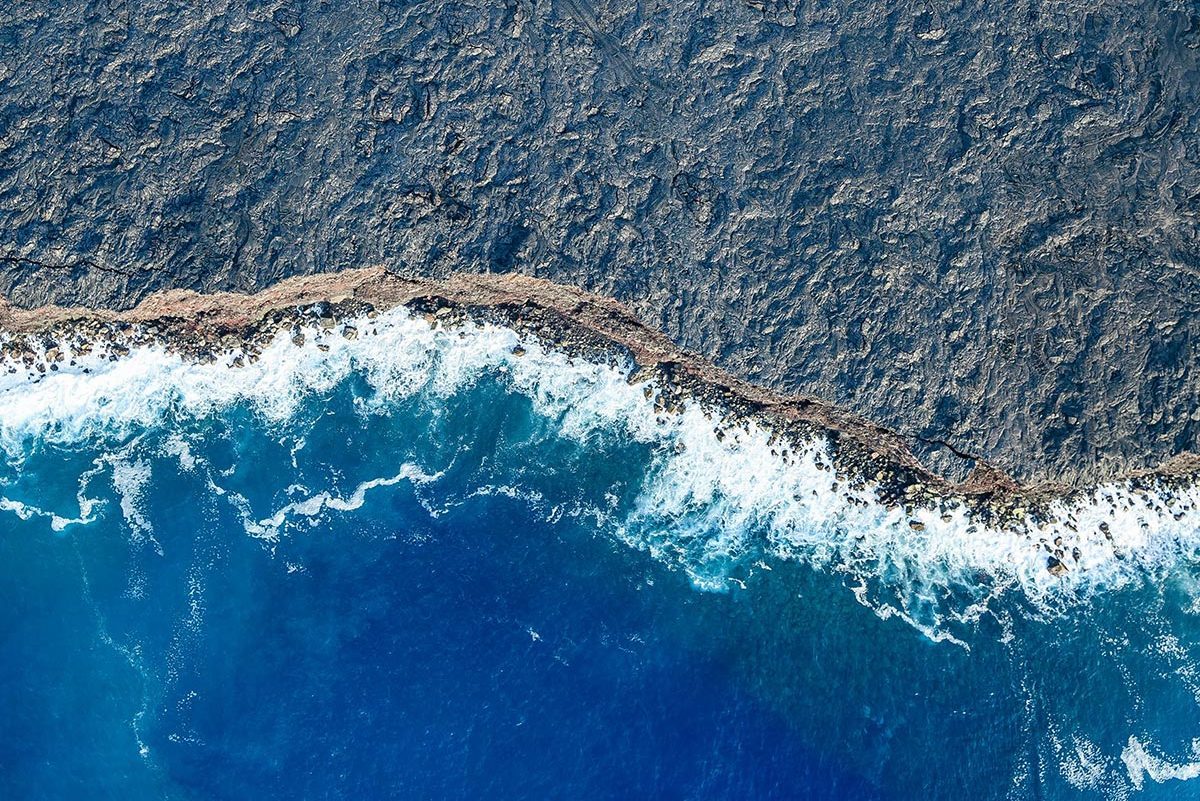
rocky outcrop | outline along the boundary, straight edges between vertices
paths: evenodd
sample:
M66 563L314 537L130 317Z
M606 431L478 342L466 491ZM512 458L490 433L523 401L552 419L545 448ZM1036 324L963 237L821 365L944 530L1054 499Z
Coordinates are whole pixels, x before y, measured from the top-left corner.
M160 289L257 290L291 276L378 264L407 277L516 271L622 299L651 327L738 377L786 394L805 393L894 430L926 461L962 477L979 456L1018 479L1095 479L1198 448L1200 415L1195 346L1200 330L1200 18L1187 2L970 2L956 6L775 0L423 2L262 0L137 4L116 0L40 0L12 5L0 25L0 293L23 307L60 303L128 309Z

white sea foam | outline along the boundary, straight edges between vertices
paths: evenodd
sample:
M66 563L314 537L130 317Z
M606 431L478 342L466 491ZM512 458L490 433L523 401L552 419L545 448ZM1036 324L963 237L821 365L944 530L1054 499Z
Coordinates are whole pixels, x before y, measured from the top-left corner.
M137 540L152 536L152 527L142 511L144 507L144 494L151 479L150 464L144 461L129 462L118 459L113 465L112 474L113 485L120 497L120 506L123 518Z
M13 513L22 520L30 520L36 517L49 519L53 531L63 531L69 526L90 523L93 518L87 513L82 514L78 517L72 518L66 518L54 513L20 501L0 497L0 510Z
M1171 781L1185 781L1200 778L1200 739L1193 740L1189 757L1182 761L1176 762L1151 754L1137 737L1131 736L1126 747L1122 751L1121 758L1125 765L1130 779L1136 789L1142 789L1146 777L1159 784Z
M243 514L243 524L247 533L253 536L270 541L277 541L286 523L297 518L304 518L315 522L324 511L346 512L361 508L365 502L368 491L381 487L392 486L406 481L416 484L424 484L439 479L441 474L427 474L414 464L405 464L399 473L393 476L373 479L359 483L351 495L345 498L326 491L289 503L266 519L254 520L250 515L248 505L238 504L238 508Z
M1053 616L1103 591L1117 590L1167 578L1196 561L1200 540L1200 493L1194 485L1157 496L1118 483L1099 488L1091 497L1053 503L1047 523L1026 522L1005 528L990 527L973 518L966 504L947 509L889 507L880 503L872 487L854 488L832 470L827 444L818 438L785 454L768 432L752 423L727 432L723 440L713 435L713 424L695 404L660 426L661 436L674 446L660 449L636 509L619 532L628 543L687 570L698 587L716 590L729 588L731 576L747 577L748 566L781 558L844 574L859 600L882 617L904 619L935 640L961 642L952 633L958 624L970 624L993 608L993 599L1015 591L1040 615ZM1062 561L1065 572L1054 574L1048 568L1052 554Z
M591 511L622 540L686 571L699 588L722 589L750 579L757 566L785 559L844 574L860 600L884 617L901 616L936 639L947 637L945 625L984 615L993 597L1018 590L1037 610L1051 614L1094 593L1160 579L1197 560L1200 543L1200 489L1192 486L1158 495L1135 490L1122 482L1101 487L1090 497L1056 503L1050 511L1057 522L1029 522L1000 530L973 520L967 508L906 510L881 504L871 488L854 488L832 469L825 440L786 447L753 422L726 427L724 437L714 435L715 420L696 402L687 402L680 413L660 412L644 392L648 385L630 385L627 369L573 358L497 325L431 326L403 309L355 322L359 338L311 329L302 347L282 333L251 362L237 368L232 353L209 365L188 361L157 346L139 347L114 362L97 355L74 355L76 363L32 380L24 371L0 375L0 445L12 459L20 459L31 441L78 442L102 435L119 438L174 417L203 415L235 403L247 404L268 421L286 421L307 394L329 390L357 370L374 387L367 408L383 414L396 400L421 392L435 398L453 396L483 375L502 376L563 436L586 444L595 436L620 436L650 445L653 456L632 511L613 524L607 512ZM237 506L251 534L272 539L289 521L358 507L375 486L429 478L410 465L401 474L361 484L347 499L327 491L294 501L265 518L253 514L244 498L212 486ZM195 463L187 448L169 444L185 469ZM135 507L125 513L133 528L148 531ZM1058 576L1046 569L1052 552L1065 568ZM28 515L10 503L0 509Z
M435 328L399 309L356 325L369 334L350 341L332 331L323 336L313 329L305 345L297 347L281 332L252 363L234 368L235 353L228 353L214 363L200 364L156 346L135 347L128 355L112 362L99 353L69 354L76 364L33 378L23 370L0 374L0 445L16 458L30 439L72 443L100 435L121 436L161 421L168 415L199 415L239 402L249 403L268 420L285 421L305 395L331 389L357 369L365 374L376 391L372 404L384 409L390 401L424 390L445 398L486 372L505 366L514 388L529 395L545 413L563 417L564 434L582 436L622 418L647 422L646 405L638 393L629 389L621 372L605 365L589 364L527 342L528 357L515 357L511 350L523 341L515 331L492 325L453 329Z
M191 450L190 444L179 434L173 434L163 443L163 449L166 454L177 458L181 469L190 473L196 469L197 461Z
M95 520L94 511L99 504L100 500L87 496L89 484L103 470L103 466L98 464L80 476L76 496L79 512L75 517L67 517L25 502L0 496L0 510L15 514L19 519L27 521L36 518L49 520L51 529L56 532L61 532L71 526L89 524Z

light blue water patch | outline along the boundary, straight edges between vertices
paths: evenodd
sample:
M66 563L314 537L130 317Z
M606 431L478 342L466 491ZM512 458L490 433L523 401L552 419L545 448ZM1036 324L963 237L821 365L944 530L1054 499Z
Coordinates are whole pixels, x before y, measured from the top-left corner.
M557 354L500 327L437 328L398 312L358 322L359 340L311 330L304 348L283 337L247 367L191 364L160 350L140 349L113 363L97 355L40 378L17 372L0 379L0 718L0 797L17 799L474 798L1200 798L1200 635L1196 598L1196 495L1189 487L1155 495L1117 484L1059 506L1054 521L999 531L970 518L968 509L914 511L924 529L830 470L825 443L785 444L750 423L714 436L715 420L694 403L678 415L659 412L625 367L588 363ZM1066 574L1046 570L1054 549L1064 550Z

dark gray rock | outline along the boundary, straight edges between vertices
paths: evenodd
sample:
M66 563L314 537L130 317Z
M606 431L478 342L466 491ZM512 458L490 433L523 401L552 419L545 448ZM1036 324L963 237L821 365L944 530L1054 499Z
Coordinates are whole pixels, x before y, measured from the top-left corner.
M9 4L0 20L0 291L22 304L81 302L125 307L161 287L253 290L290 275L379 263L404 273L519 270L613 294L687 347L752 380L829 399L916 437L942 466L981 453L1019 477L1097 477L1196 447L1200 429L1196 358L1200 297L1200 12L1188 2L969 2L950 4L786 0L418 2L379 0L210 3L38 0Z

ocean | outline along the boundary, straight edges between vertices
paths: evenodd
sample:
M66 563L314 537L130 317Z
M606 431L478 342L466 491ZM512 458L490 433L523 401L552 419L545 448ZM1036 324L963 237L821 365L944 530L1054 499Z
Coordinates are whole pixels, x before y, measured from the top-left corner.
M298 346L285 333L252 359L223 354L207 365L148 344L118 356L70 354L45 374L15 366L0 379L0 799L256 799L477 798L1114 799L1200 798L1200 556L1200 489L1184 484L1149 491L1121 481L1055 503L1051 519L1003 526L976 519L968 506L904 510L836 471L823 438L788 443L754 420L730 420L696 400L666 411L621 358L575 358L498 324L436 325L399 308L355 323L356 339L313 326Z

